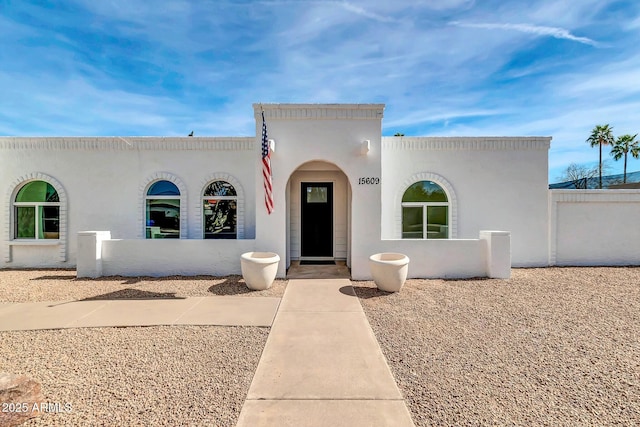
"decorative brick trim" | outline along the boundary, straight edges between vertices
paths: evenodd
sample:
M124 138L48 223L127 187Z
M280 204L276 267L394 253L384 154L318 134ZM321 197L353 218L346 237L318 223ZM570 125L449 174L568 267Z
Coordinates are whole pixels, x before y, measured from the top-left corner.
M411 151L422 150L474 150L478 151L487 150L548 150L550 146L551 137L382 137L383 148L395 150Z
M332 105L312 104L253 104L255 118L257 123L261 124L261 111L264 109L265 119L270 120L378 120L382 120L384 111L384 104L336 104Z
M437 174L428 172L421 172L413 175L404 181L402 185L398 187L395 196L394 206L395 212L395 225L394 229L396 238L402 238L402 198L406 190L412 185L420 181L432 181L442 187L447 195L449 203L450 238L453 239L457 238L457 228L458 204L456 195L452 185L443 177Z
M188 204L187 191L186 187L180 178L173 174L168 172L157 172L146 178L139 187L138 208L138 217L140 221L138 229L137 239L146 239L146 215L145 202L147 193L151 185L159 181L169 181L176 185L180 193L180 238L187 238L188 234L188 223L187 219L188 211Z
M60 262L65 262L67 259L67 244L68 238L67 234L68 226L67 218L68 200L66 190L58 180L46 174L38 172L32 172L17 178L7 187L4 203L4 210L7 218L3 232L5 237L4 252L4 261L8 263L12 261L12 248L10 244L13 238L11 230L11 226L14 222L13 202L19 190L28 183L34 181L46 181L54 187L58 194L60 203L59 208L59 243L58 247L59 253L58 257Z
M251 151L255 149L256 139L252 137L0 137L0 150L36 150L77 151L82 150L93 151L221 151Z
M205 189L211 182L218 181L225 181L229 183L235 188L237 195L237 239L244 239L245 225L245 196L243 188L239 180L238 180L232 175L222 172L216 172L206 177L201 183L201 188L196 203L194 203L195 209L195 218L196 224L194 228L194 238L204 239L203 214L203 207L202 205L203 193Z
M615 190L603 189L601 190L550 190L551 198L554 203L563 202L585 202L600 203L623 202L640 202L640 190L636 189L625 189Z

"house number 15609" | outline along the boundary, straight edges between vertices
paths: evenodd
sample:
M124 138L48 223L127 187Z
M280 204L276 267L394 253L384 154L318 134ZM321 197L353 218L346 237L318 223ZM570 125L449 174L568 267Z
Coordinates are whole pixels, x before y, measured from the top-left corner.
M376 177L362 177L358 179L358 184L362 185L364 184L369 185L373 184L373 185L381 183L380 182L380 178Z

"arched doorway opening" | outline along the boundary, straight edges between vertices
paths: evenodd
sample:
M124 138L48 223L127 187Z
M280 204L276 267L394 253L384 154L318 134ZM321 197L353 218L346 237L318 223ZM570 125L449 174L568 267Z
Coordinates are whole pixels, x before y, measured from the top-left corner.
M351 237L351 188L348 178L339 167L326 161L314 160L301 165L290 175L286 191L287 213L287 269L294 262L322 264L335 262L350 267Z

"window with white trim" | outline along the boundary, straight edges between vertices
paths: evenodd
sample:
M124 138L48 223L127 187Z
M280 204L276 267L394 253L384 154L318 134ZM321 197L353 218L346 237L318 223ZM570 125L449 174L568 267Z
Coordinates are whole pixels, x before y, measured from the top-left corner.
M58 193L52 185L44 181L39 180L29 182L22 187L18 192L13 202L14 214L14 228L13 239L32 239L36 240L45 239L60 239L60 202Z
M231 184L225 181L220 180L209 183L203 193L203 227L205 239L237 239L237 207L238 199L236 190Z
M166 180L161 180L153 183L147 191L145 199L146 215L145 213L146 235L146 239L171 238L180 238L180 191L174 183Z
M410 186L403 195L402 200L402 239L445 239L449 238L449 203L447 195L443 188L433 181L419 181Z

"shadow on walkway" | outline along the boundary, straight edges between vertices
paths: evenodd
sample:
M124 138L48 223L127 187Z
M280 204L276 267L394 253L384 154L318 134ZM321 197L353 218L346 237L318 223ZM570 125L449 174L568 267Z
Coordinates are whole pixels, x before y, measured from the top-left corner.
M109 300L119 300L123 299L132 300L145 300L168 299L185 299L185 297L177 297L175 292L165 292L167 293L144 291L130 288L120 290L100 295L89 297L79 300L80 301Z

